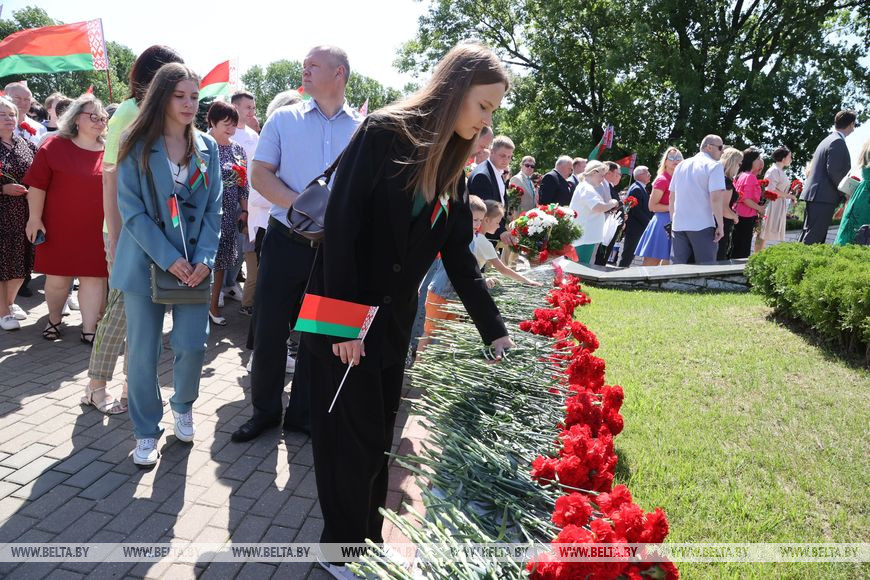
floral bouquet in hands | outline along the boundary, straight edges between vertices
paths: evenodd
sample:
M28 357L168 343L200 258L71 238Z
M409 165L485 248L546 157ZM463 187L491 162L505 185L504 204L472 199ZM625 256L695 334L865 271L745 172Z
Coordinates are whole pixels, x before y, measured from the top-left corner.
M757 181L762 191L758 204L763 205L771 198L768 198L766 194L767 192L767 188L769 185L769 180L765 179L761 179Z
M507 207L505 209L507 215L512 216L519 210L523 196L525 195L525 191L521 188L511 183L508 187L506 194L506 203Z
M640 204L638 200L635 196L627 196L623 202L626 213L630 212L633 208Z
M545 262L549 259L564 255L577 259L572 242L582 235L582 229L574 223L577 215L573 209L555 204L539 206L523 213L509 224L511 234L518 240L513 249L526 256L532 262L540 264Z

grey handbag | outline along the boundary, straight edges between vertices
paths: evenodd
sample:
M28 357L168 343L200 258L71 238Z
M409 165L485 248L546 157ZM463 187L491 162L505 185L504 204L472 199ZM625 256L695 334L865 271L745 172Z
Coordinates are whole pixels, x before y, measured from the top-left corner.
M190 287L183 283L171 273L160 268L157 264L152 262L150 266L151 296L152 302L159 304L206 304L210 301L211 281L211 275L207 276L197 287ZM155 215L151 217L159 227L163 230L163 223L159 216L158 201L154 181L149 167L147 175ZM181 209L179 204L179 227L183 221L183 216L180 215ZM182 229L182 243L186 245Z
M342 157L343 152L324 172L309 183L305 190L300 193L288 211L287 219L290 231L295 233L313 242L318 243L324 239L324 229L325 213L329 198L330 192L328 184Z

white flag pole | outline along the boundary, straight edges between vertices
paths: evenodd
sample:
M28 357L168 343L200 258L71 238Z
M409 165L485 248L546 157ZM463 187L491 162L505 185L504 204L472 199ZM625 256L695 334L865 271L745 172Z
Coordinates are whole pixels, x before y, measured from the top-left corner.
M378 310L378 307L371 307L361 330L358 340L363 341L365 338L373 320ZM354 365L350 362L346 371L334 397L328 410L328 414L331 413L343 386L348 376L351 369Z

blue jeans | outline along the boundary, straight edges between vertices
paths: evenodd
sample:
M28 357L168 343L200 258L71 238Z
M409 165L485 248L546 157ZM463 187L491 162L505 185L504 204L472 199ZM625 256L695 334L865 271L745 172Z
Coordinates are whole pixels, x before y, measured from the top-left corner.
M124 302L127 319L128 387L129 412L136 438L159 438L164 430L158 425L163 416L163 410L157 371L162 345L163 323L166 305L153 303L150 297L124 292ZM173 330L170 337L174 356L173 367L173 382L175 391L170 400L170 409L181 413L189 411L197 398L209 331L208 320L208 304L172 305Z

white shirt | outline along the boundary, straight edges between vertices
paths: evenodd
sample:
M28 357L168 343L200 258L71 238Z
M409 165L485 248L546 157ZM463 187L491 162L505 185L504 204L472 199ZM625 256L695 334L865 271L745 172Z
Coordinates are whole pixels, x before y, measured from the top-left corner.
M27 131L20 128L20 123L16 125L15 134L32 143L38 146L47 132L47 129L41 124L26 116L23 122L36 131L36 133L32 135Z
M248 233L250 241L254 241L258 228L267 229L269 212L273 204L267 200L252 187L249 182L248 215ZM248 162L248 174L250 178L251 163L254 157L259 139L259 135L251 128L246 126L237 129L231 140L240 145L245 151Z
M472 251L478 263L479 268L483 268L489 261L498 257L495 248L490 240L486 238L483 234L475 233L473 240L473 246Z
M573 246L593 244L602 242L606 215L602 212L593 212L591 209L604 203L598 191L589 183L583 180L575 189L569 207L577 212L578 216L574 221L582 230L582 236L573 242Z
M674 206L672 227L673 231L699 231L716 226L711 201L711 192L725 190L725 179L723 166L704 151L677 164L670 185L670 190Z
M495 174L501 198L502 205L505 205L506 201L505 202L506 185L502 177L502 172L497 169L491 161L492 160L487 160L487 162L490 166Z

